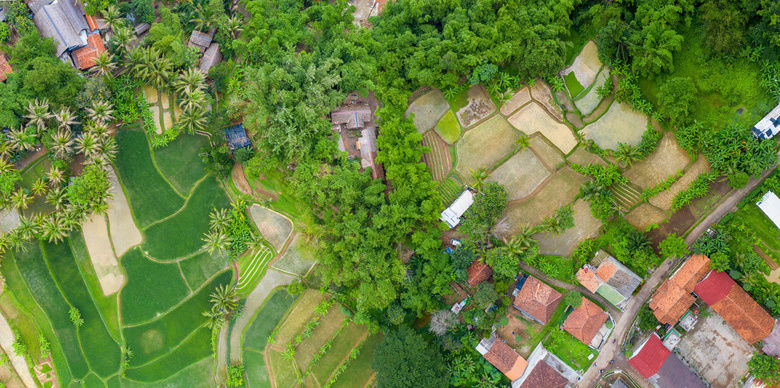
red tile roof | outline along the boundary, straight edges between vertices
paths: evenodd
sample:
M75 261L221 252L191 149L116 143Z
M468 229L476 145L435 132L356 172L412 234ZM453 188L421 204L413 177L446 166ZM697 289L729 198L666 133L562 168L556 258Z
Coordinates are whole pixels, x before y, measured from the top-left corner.
M562 298L562 294L558 292L546 284L540 281L533 276L529 276L514 301L514 306L544 323L548 322Z
M583 297L582 304L571 312L564 323L564 330L565 330L588 346L606 321L608 317L607 313L594 303Z
M693 303L696 299L690 295L696 285L706 276L709 271L709 260L706 256L700 255L694 255L670 278L664 281L652 296L649 307L654 310L654 314L661 324L672 324L676 323Z
M696 286L695 292L748 342L752 344L758 341L770 336L775 324L774 319L759 305L728 275L724 272L717 272L713 270L708 277Z
M710 270L709 265L709 258L700 254L692 256L671 278L675 283L688 292L692 292L694 288L707 274Z
M608 279L617 271L617 267L612 263L608 261L604 261L599 267L597 273L598 277L602 279Z
M95 59L102 53L106 51L105 47L99 34L91 34L87 36L88 45L78 49L73 52L72 55L76 67L81 70L85 70L95 66Z
M487 280L493 273L493 271L487 264L481 263L477 260L474 260L467 270L468 276L468 285L475 286Z
M484 358L488 361L503 373L511 380L515 380L521 377L528 365L528 362L500 339L496 339L493 345L488 352L484 354Z
M89 27L91 30L92 31L98 30L99 28L96 21L94 17L89 15L85 15L85 18Z
M645 343L634 356L630 358L628 362L646 379L656 374L669 356L671 352L664 346L657 334L653 333Z
M587 289L595 294L598 288L603 282L600 278L596 277L596 272L587 268L581 268L576 275L579 282Z
M0 52L0 82L4 82L7 78L6 74L9 74L13 72L13 70L8 62L8 58L7 57L4 53Z
M569 381L556 370L546 363L539 361L524 381L520 388L565 388Z

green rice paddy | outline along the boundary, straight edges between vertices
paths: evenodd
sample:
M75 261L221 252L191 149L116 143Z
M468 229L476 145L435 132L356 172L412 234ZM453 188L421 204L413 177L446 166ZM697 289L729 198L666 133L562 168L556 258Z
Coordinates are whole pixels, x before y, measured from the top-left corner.
M211 254L206 251L204 251L179 262L181 271L189 286L193 289L200 287L205 281L216 273L228 268L229 264L226 256L217 254Z
M242 295L248 294L261 279L267 265L274 257L273 253L268 247L264 247L251 255L248 254L241 257L239 265L240 267L240 274L237 288L237 292Z
M153 151L157 167L179 193L186 196L195 185L205 175L204 166L199 154L201 147L207 147L209 143L207 137L198 135L196 136L182 134L165 147L157 149Z
M251 388L271 388L271 384L270 379L263 354L249 350L243 352L243 360L247 377L248 386Z
M189 294L189 290L182 277L177 264L173 263L168 264L154 262L145 257L139 248L133 248L122 256L121 261L127 272L127 283L120 293L122 319L125 325L134 325L152 319L170 309Z
M258 311L252 324L248 326L244 334L244 347L260 351L264 350L267 344L267 340L274 328L281 320L284 316L287 310L292 306L296 299L292 296L284 289L278 289L268 296L262 308Z
M450 109L440 120L433 129L442 137L442 139L449 144L453 144L457 141L461 134L461 128L456 116Z
M575 73L571 72L563 76L566 86L569 91L572 98L577 97L584 89L584 88L577 79Z

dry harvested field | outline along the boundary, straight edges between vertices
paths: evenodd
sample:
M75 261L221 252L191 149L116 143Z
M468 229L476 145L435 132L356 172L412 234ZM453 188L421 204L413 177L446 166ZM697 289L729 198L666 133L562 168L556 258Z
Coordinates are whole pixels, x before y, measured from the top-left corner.
M430 147L430 152L423 155L423 161L428 167L432 175L434 180L440 182L446 178L452 168L452 162L449 147L439 135L436 132L430 131L423 136L422 144L426 147Z
M113 294L119 291L125 283L125 277L120 268L118 262L111 245L106 221L103 216L95 215L89 221L84 223L82 227L82 231L89 255L101 286L102 291L105 296Z
M531 98L527 87L523 87L509 100L501 106L500 111L502 115L508 116L520 107L531 101Z
M626 221L640 231L646 230L649 226L663 222L666 218L666 213L662 210L648 203L642 203L627 214L625 216Z
M565 154L568 154L577 145L577 141L571 129L566 125L556 121L538 104L532 103L527 105L511 116L508 120L513 126L528 135L539 132L549 140Z
M472 85L469 89L467 93L468 104L464 107L457 111L457 117L463 128L468 128L473 124L485 118L494 112L496 108L492 101L487 94L482 86L478 85Z
M476 170L484 166L490 167L505 156L515 150L517 140L521 135L518 131L514 130L501 115L496 115L465 133L462 139L457 143L457 170L465 177L470 176L470 169Z
M486 180L497 182L503 186L508 192L508 200L511 201L524 198L530 194L546 179L551 175L547 169L531 149L526 149L517 153L492 172L492 176Z
M20 216L18 210L15 208L8 208L0 211L0 232L4 233L8 233L12 230L19 226L20 222Z
M601 158L596 155L589 152L584 147L580 146L576 150L566 157L567 161L581 166L585 166L594 163L605 165L607 164Z
M668 190L663 191L649 200L649 203L664 210L668 210L671 209L672 200L676 194L688 188L690 184L699 174L710 171L710 166L706 159L703 155L699 155L695 163L688 168L682 177L673 183Z
M281 250L289 237L292 231L292 222L286 216L255 204L250 207L250 215L264 239L270 243L278 253Z
M657 149L646 158L636 163L623 174L631 183L643 189L654 187L685 168L691 161L686 151L679 147L673 133L671 132L666 132L660 141Z
M572 207L574 214L575 226L558 235L543 233L538 233L533 237L538 241L541 254L550 255L557 255L566 257L570 256L573 250L580 241L598 236L598 231L601 226L601 221L594 217L590 211L589 203L579 198Z
M131 211L124 192L115 172L112 168L109 172L109 178L111 186L112 197L108 201L108 209L107 213L111 235L111 240L113 244L116 255L120 257L128 250L132 247L142 242L142 236L133 220Z
M449 109L449 104L440 91L436 89L430 91L410 104L406 112L407 117L414 113L413 121L419 132L423 133L433 128Z
M596 76L602 66L602 64L598 57L598 50L596 44L591 40L585 45L580 53L575 59L572 65L564 69L560 74L565 75L573 72L583 88L587 88L596 78Z
M588 179L568 167L564 167L548 180L539 192L531 198L516 204L510 204L505 211L502 217L506 217L510 228L510 234L515 234L519 232L522 226L534 226L540 223L545 217L550 215L557 209L572 202L579 191L579 189Z
M608 111L595 122L587 126L581 131L586 139L593 140L600 148L605 149L616 150L619 143L638 145L645 130L646 130L648 121L647 116L639 112L635 111L626 104L616 102L612 104Z
M530 147L548 168L554 171L559 164L564 162L564 159L559 150L554 147L542 136L534 136L530 141Z
M553 98L550 88L545 83L538 79L532 87L530 91L532 98L541 104L544 108L553 118L559 122L563 122L563 113L561 108L557 104Z
M610 75L609 71L605 66L599 73L592 88L581 98L575 101L574 104L582 115L588 115L596 108L601 100L597 92L597 89L605 84Z

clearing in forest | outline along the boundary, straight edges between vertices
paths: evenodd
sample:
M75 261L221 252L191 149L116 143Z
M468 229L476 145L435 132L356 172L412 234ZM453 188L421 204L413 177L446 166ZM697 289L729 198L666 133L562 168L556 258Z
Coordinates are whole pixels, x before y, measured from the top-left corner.
M647 128L648 121L647 116L634 110L629 106L625 104L616 102L612 104L608 111L596 121L586 126L581 132L585 139L592 140L602 149L616 150L619 143L629 144L635 146L639 144L643 134Z
M637 162L623 174L632 184L643 189L654 187L679 172L682 172L691 161L686 151L679 147L673 133L671 132L666 132L658 144L657 149L644 159Z
M508 154L515 150L517 141L521 135L508 124L504 118L499 115L495 115L488 120L468 131L457 145L457 170L465 177L470 177L470 169L477 170L483 166L489 168Z
M435 89L428 92L410 104L406 111L406 118L414 114L413 122L420 133L424 133L433 128L445 114L449 111L450 107L448 102L444 97L441 91Z
M568 154L578 143L572 131L568 126L553 119L542 107L534 103L526 105L517 112L508 118L509 123L529 136L534 133L539 132L550 141L565 154Z
M511 201L524 198L530 194L550 176L551 174L531 149L528 148L515 154L493 171L491 177L487 181L500 183L508 191L508 200Z
M255 204L250 207L249 212L262 237L271 244L277 252L281 251L285 243L291 234L293 225L291 220L285 216L277 212Z
M484 89L481 85L473 85L468 89L467 96L468 104L457 111L457 117L463 128L468 128L473 124L487 117L495 111L496 107Z
M579 55L575 58L574 62L560 73L563 76L573 73L580 85L584 88L586 88L592 84L596 78L597 74L601 68L602 64L598 57L598 49L595 43L591 39L583 48ZM572 97L576 97L575 93Z

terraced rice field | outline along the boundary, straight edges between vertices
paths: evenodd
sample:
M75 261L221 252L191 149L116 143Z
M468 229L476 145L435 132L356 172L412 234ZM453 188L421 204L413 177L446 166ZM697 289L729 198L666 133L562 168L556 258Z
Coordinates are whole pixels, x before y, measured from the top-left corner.
M464 185L458 176L453 174L440 184L438 189L442 196L442 200L445 205L452 203L463 190Z
M431 172L433 179L440 182L445 179L447 175L452 169L452 162L449 147L441 137L435 132L428 132L423 136L422 145L430 148L430 152L423 155L423 161L428 167Z
M249 294L259 280L266 266L274 257L273 252L269 249L264 247L251 256L247 255L240 265L240 271L239 280L237 288L237 292L242 295Z

